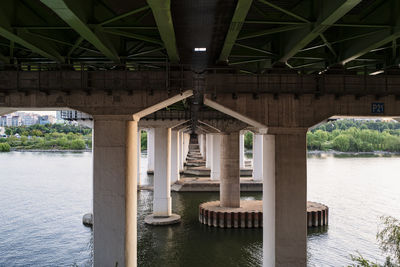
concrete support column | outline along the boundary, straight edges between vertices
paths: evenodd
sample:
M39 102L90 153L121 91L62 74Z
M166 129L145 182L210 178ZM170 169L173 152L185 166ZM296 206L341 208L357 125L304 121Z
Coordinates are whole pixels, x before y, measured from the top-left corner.
M184 171L184 147L183 136L183 132L178 132L179 138L179 171L182 172Z
M240 148L239 153L239 157L240 169L244 169L245 168L244 153L244 134L242 131L240 134L239 150Z
M258 181L262 181L263 177L263 149L263 135L259 134L254 134L253 137L253 179Z
M264 162L263 167L263 237L263 266L266 267L271 266L275 266L275 135L263 135L263 145L262 150Z
M212 158L213 153L212 140L213 135L211 134L206 134L206 168L211 168Z
M151 128L147 130L147 148L148 166L148 172L154 172L154 130L155 129Z
M154 128L155 151L155 160L154 164L155 168L154 173L154 189L153 212L153 216L167 217L171 215L171 206L170 185L171 181L170 177L171 171L171 128Z
M274 137L264 136L265 144L263 144L264 163L263 178L264 182L263 189L263 214L264 226L263 230L264 246L263 250L264 260L264 266L306 266L307 262L307 213L306 211L307 201L306 130L301 129L298 133L292 134L279 134ZM275 152L273 152L273 145L275 142ZM274 261L271 255L275 255ZM272 211L275 207L275 213Z
M184 133L184 162L186 162L186 160L189 150L190 134L186 133Z
M214 134L212 137L212 147L211 166L211 171L210 176L211 180L219 180L220 178L220 154L221 144L220 140L221 140L220 134Z
M94 266L125 266L132 267L136 266L137 250L137 151L137 138L138 130L136 121L127 121L125 116L94 116L93 155L93 196L94 230Z
M179 171L179 133L176 131L171 131L171 179L171 184L172 184L179 180L180 176Z
M202 134L202 146L203 154L202 152L203 158L204 159L206 159L207 150L206 143L207 145L206 140L206 134Z
M199 148L200 153L203 157L203 153L202 138L202 134L198 134L197 136Z
M221 149L220 156L220 170L221 168L220 177L220 203L221 207L240 208L240 179L239 156L239 132L232 132L230 133L222 133L220 136L221 141L220 144Z
M140 175L141 157L141 131L139 128L137 136L137 183L139 187L141 184L140 179Z

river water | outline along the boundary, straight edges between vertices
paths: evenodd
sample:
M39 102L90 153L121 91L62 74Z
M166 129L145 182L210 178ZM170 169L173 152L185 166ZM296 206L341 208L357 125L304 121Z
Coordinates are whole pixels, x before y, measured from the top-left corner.
M14 152L0 154L0 266L91 266L91 230L82 225L81 220L84 213L91 211L92 202L91 153L31 153ZM321 155L308 157L308 199L326 204L330 207L330 224L328 228L308 232L308 266L345 266L350 263L350 254L360 253L366 257L383 261L385 257L381 254L376 242L375 237L382 215L390 215L400 218L400 175L398 171L400 164L400 157L335 157L331 155ZM165 227L151 227L144 224L143 219L152 210L152 191L140 191L138 197L138 266L262 266L262 229L214 229L198 223L197 208L200 202L219 199L217 193L173 193L173 211L182 216L182 224ZM151 183L151 177L145 176L146 158L142 155L141 174L142 184ZM242 199L261 199L261 193L242 193Z

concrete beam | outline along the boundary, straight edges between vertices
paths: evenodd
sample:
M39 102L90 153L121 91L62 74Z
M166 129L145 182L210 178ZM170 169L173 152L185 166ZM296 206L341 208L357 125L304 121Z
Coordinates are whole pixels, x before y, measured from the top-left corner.
M119 64L120 60L117 52L110 42L100 33L101 27L97 27L96 29L99 33L97 34L91 30L82 17L77 14L82 13L81 1L52 0L42 0L40 1L51 9L73 29L94 46L108 58L113 61Z
M187 98L193 95L193 91L191 90L187 90L182 93L169 98L154 105L145 109L141 110L141 111L134 114L133 117L137 120L148 115L168 106Z
M204 98L203 103L208 106L212 108L228 115L238 120L248 124L257 128L267 128L266 126L242 114L238 112L228 108L210 99L209 95L204 95ZM246 126L242 128L242 129L246 127Z
M327 29L346 14L353 8L361 2L361 0L339 0L337 1L321 1L322 6L317 21L313 24L309 24L309 26L303 29L297 31L293 31L286 34L284 38L284 44L279 62L285 62L296 54Z
M140 120L139 123L139 127L148 128L174 128L186 123L188 121L186 120Z

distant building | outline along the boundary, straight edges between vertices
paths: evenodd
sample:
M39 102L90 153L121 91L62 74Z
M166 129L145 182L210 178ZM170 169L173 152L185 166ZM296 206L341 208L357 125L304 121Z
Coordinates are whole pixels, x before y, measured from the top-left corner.
M7 123L7 116L1 116L0 119L0 126L3 127L8 126Z
M43 116L39 116L38 119L38 124L42 125L49 124L50 124L49 117L50 116L45 115Z
M36 122L36 120L34 116L30 114L24 114L23 116L22 114L21 124L24 126L30 126L35 124Z
M12 126L20 126L20 117L18 116L12 116L11 125Z

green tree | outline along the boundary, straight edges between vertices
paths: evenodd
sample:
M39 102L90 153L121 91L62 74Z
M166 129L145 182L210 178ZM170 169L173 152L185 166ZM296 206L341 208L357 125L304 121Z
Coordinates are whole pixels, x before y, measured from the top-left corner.
M0 143L0 152L9 152L11 148L9 144L7 143Z
M376 237L380 247L387 257L385 262L381 264L372 261L364 258L362 255L350 255L354 263L350 266L356 267L360 266L365 267L400 267L400 221L394 217L388 216L386 217L381 217L382 224L382 228L378 232Z
M70 144L70 148L76 150L81 150L86 148L85 142L81 139L74 139L76 140L72 140Z

